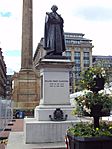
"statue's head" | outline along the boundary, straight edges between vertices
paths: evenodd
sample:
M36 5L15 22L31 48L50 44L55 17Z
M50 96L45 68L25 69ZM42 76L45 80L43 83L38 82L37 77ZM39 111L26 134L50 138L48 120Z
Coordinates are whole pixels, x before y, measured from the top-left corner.
M51 8L52 11L55 12L59 9L58 8L56 5L53 5Z

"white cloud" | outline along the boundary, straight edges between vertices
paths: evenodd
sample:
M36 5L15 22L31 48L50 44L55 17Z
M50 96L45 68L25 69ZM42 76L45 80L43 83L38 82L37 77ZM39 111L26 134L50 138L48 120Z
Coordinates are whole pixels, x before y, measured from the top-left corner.
M34 0L35 5L34 10L34 30L37 32L34 32L34 49L36 48L37 44L42 36L43 36L44 28L44 23L45 13L46 11L50 11L52 4L56 4L57 5L59 9L58 12L61 13L62 16L64 20L64 31L67 32L80 32L85 34L86 38L93 40L93 44L94 46L93 50L93 54L104 55L112 55L112 50L110 50L112 46L111 45L111 36L112 32L111 30L112 22L112 18L110 13L112 9L112 1L110 0L93 0L95 1L85 0L86 1L81 0L75 1L77 0L70 0L68 1L58 0L53 1L47 0L46 1L42 0L40 1L44 3L44 6L40 4L38 0ZM94 8L93 11L91 10L91 20L88 20L87 18L89 14L84 14L86 15L85 17L79 16L81 15L77 13L80 11L86 9L87 7L90 11L90 8ZM95 13L95 8L102 8L99 10L99 14ZM108 11L108 13L105 11L107 14L105 14L105 19L104 16L104 11L102 15L102 10L109 10ZM109 21L108 23L107 21L107 16ZM95 18L99 18L97 19L95 21ZM103 17L103 21L102 23L102 19ZM39 3L39 8L38 6ZM108 36L108 41L107 39Z
M20 67L20 61L21 63L20 56L13 57L15 56L10 56L6 53L12 52L14 50L21 50L21 33L22 13L22 0L16 0L18 1L12 0L0 0L0 12L4 15L0 15L0 46L2 49L4 58L7 68L8 75L9 74L13 74L14 71L19 71ZM10 14L7 18L6 15L8 15L8 12Z
M71 0L67 1L59 0L33 0L33 24L34 28L33 43L33 50L34 52L37 46L37 45L41 38L44 34L44 27L45 13L51 11L51 7L54 3L55 4L59 7L58 12L63 17L64 21L64 31L67 32L77 32L84 33L86 38L93 40L93 44L94 46L93 50L93 54L104 55L112 55L112 46L111 41L112 29L112 18L110 15L111 11L109 12L108 16L108 20L103 18L103 23L100 19L102 14L101 10L112 10L112 1L110 0L96 0L92 1L88 0ZM0 41L3 52L16 50L20 50L21 52L21 48L22 18L22 0L0 0L0 12L4 13L4 14L8 12L12 14L7 17L0 16ZM11 70L15 71L19 71L20 69L20 62L21 64L20 56L16 57L12 57L8 56L7 57L5 53L5 57L7 67ZM93 12L95 12L95 8L99 8L98 7L102 8L99 11L100 15L96 21L95 18L98 14ZM94 8L94 9L90 11L90 8ZM85 14L84 10L87 9ZM82 10L83 14L80 14ZM89 19L86 17L90 17L91 18ZM90 16L90 12L91 12L91 16ZM89 12L89 16L88 15Z
M100 21L98 22L107 21L112 21L112 8L107 8L109 7L105 8L100 6L88 6L90 7L86 6L88 7L84 7L77 10L75 15L79 15L77 16L84 18L85 20L94 21Z
M6 50L10 50L15 49L15 50L19 48L20 50L21 44L20 46L21 36L21 24L22 18L21 20L22 14L22 7L21 2L22 2L21 0L17 1L13 0L3 0L5 1L0 0L1 11L4 13L8 12L12 13L10 14L12 15L7 18L8 17L0 17L0 36L1 46L4 51Z
M7 65L6 64L8 74L13 74L15 71L19 72L20 68L20 64L21 58L20 57L16 57L10 56L11 57L6 57L4 58Z

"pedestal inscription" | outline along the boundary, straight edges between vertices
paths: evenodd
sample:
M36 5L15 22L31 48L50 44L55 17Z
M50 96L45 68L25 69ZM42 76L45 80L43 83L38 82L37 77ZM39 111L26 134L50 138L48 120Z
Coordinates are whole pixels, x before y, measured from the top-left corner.
M48 83L48 86L51 87L58 87L56 88L61 87L65 87L65 83L69 82L67 81L69 80L45 80L45 83Z
M57 105L61 104L63 105L66 104L70 104L69 97L69 69L68 71L65 67L65 70L64 68L60 70L59 68L57 72L57 67L56 69L52 68L48 68L50 69L42 69L41 78L44 78L42 79L44 80L41 79L41 84L43 87L41 94L42 95L43 95L41 99L40 104L49 105L54 105L59 104ZM42 84L43 81L43 85Z

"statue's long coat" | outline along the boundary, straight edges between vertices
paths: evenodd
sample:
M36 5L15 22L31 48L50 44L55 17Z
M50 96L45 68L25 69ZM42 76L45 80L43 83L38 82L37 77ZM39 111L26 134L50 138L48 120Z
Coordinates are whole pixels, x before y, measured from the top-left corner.
M61 16L55 12L56 13L52 12L50 13L46 13L45 24L44 40L44 47L47 51L47 53L53 53L55 55L62 55L62 52L65 51L65 42L64 37L63 24L63 20Z

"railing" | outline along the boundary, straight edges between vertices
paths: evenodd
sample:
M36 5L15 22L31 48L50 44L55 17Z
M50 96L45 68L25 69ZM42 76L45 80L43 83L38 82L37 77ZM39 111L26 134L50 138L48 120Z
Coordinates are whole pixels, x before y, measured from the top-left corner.
M0 131L2 131L6 126L13 118L13 115L12 104L11 100L7 100L0 97Z

